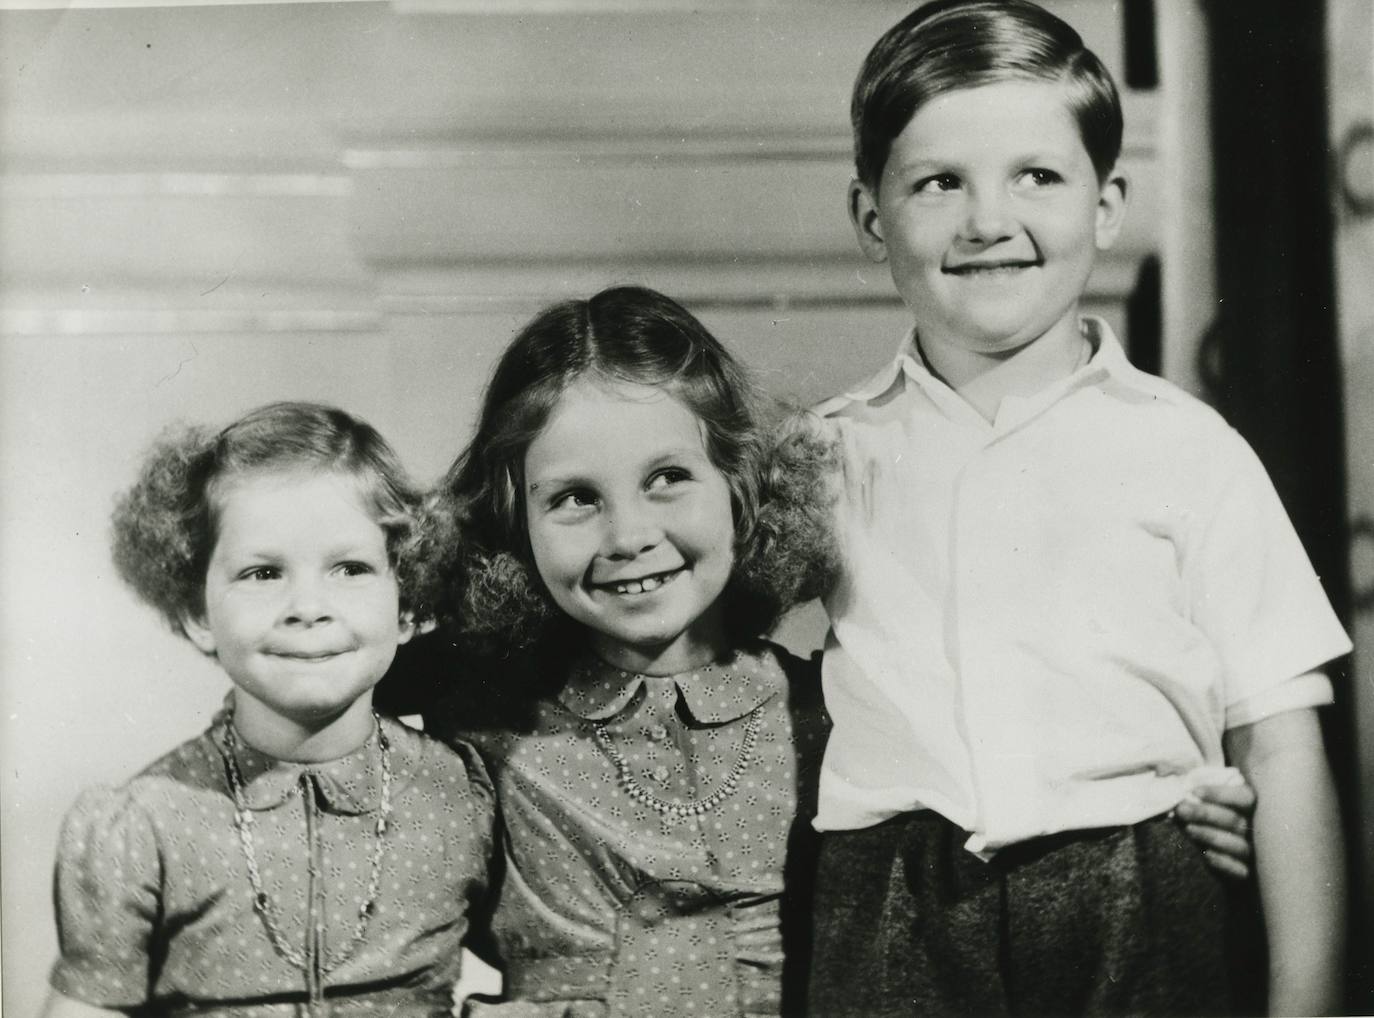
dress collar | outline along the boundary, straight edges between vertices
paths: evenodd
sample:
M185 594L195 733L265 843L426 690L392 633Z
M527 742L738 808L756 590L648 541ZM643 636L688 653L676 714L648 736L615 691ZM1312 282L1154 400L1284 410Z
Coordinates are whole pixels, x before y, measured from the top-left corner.
M303 774L308 775L321 807L327 812L356 815L372 812L381 806L381 754L375 729L363 745L348 755L329 761L309 764L275 759L248 746L240 735L234 739L234 749L230 747L228 732L231 712L223 710L216 715L210 730L211 738L222 757L227 771L231 752L235 755L244 784L245 801L251 810L264 811L279 807L296 793Z
M641 688L674 685L693 720L699 723L716 724L730 722L746 715L776 695L785 685L785 677L774 655L764 645L736 651L718 662L670 676L651 676L623 671L590 656L578 663L558 696L559 703L572 713L587 720L600 721L613 717L630 707Z

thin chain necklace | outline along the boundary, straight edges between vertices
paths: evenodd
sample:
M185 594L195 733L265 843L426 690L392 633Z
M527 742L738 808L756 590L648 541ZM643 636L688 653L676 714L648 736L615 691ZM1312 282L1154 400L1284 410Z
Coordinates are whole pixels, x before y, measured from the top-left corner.
M661 798L640 785L633 776L630 765L623 754L612 742L604 723L597 721L591 722L595 743L615 767L621 788L632 800L645 806L666 817L681 818L708 813L736 791L743 772L751 760L762 721L761 704L751 711L744 732L738 757L718 787L702 799L677 802Z
M375 824L374 841L368 884L350 940L336 957L319 960L318 979L312 971L311 961L306 952L289 943L276 919L277 908L265 891L256 858L252 833L253 815L246 800L245 785L238 761L239 738L230 713L226 721L226 742L229 779L235 807L235 822L254 894L254 906L275 949L288 961L306 974L313 1004L322 999L324 978L351 957L361 943L367 926L375 908L380 886L381 865L385 852L385 840L391 808L390 792L392 779L389 741L382 729L379 717L373 712L380 757L380 803ZM320 876L313 851L309 855L309 871L313 883ZM302 796L311 794L307 772L302 772ZM308 938L319 931L307 931Z

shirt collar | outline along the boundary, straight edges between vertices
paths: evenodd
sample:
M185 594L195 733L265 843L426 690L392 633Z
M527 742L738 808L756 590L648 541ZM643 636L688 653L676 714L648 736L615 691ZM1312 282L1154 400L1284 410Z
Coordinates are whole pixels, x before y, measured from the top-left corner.
M1141 382L1143 373L1130 364L1120 343L1107 323L1096 316L1081 316L1080 325L1083 334L1095 347L1089 362L1072 375L1067 390L1109 380L1139 391L1149 388ZM906 332L894 358L877 373L857 387L845 393L838 402L867 402L879 399L908 380L928 390L932 387L948 390L948 386L932 373L920 351L914 327ZM836 408L827 405L822 413Z
M586 658L577 666L558 696L561 706L585 720L602 721L615 716L631 706L640 690L646 686L668 684L675 686L691 717L698 723L721 724L743 717L776 695L785 685L785 676L773 655L757 648L737 651L718 662L670 676L650 676L622 671L595 658Z
M216 715L211 728L212 738L224 761L227 775L231 753L236 760L244 783L244 797L249 808L258 812L278 808L296 793L303 775L308 775L318 800L325 811L339 814L358 815L380 809L381 789L381 757L376 729L361 747L346 756L330 761L309 764L275 759L248 746L240 736L235 737L231 749L228 731L231 714L226 710Z

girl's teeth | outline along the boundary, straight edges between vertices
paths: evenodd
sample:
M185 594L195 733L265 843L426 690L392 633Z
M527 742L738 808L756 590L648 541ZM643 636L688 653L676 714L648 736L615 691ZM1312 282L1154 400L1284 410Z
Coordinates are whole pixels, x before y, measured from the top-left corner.
M617 584L615 589L618 594L638 594L648 591L652 591L662 586L667 582L667 578L660 576L650 576L641 580L627 581Z

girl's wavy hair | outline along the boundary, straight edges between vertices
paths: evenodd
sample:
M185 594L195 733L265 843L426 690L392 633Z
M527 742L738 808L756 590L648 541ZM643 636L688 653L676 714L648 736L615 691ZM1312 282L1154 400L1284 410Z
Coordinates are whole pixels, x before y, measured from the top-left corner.
M892 144L924 105L947 92L1009 80L1029 80L1063 84L1067 90L1067 103L1101 184L1105 182L1120 153L1124 121L1118 91L1108 71L1069 24L1029 0L934 0L917 8L883 35L868 54L854 85L851 107L857 177L876 195Z
M385 533L389 561L397 577L402 610L418 615L425 607L416 601L420 498L390 446L371 425L335 407L303 402L277 402L254 409L217 433L201 426L179 425L166 429L147 454L134 485L117 497L112 519L112 556L119 575L144 601L157 610L176 633L184 635L183 618L203 618L206 570L216 543L223 487L234 477L255 471L300 470L341 475L353 479L368 511Z
M534 647L555 634L573 632L537 576L529 543L523 495L525 454L565 392L579 378L636 383L662 388L693 412L700 422L707 456L728 482L734 520L736 565L726 589L726 622L737 640L768 632L784 610L818 593L835 564L824 477L835 461L829 446L804 429L793 430L784 442L777 439L783 408L763 394L743 368L692 314L671 299L646 287L609 288L585 300L567 300L546 308L521 329L501 358L486 389L475 437L446 473L431 504L429 547L425 556L441 622L469 646L490 655Z

